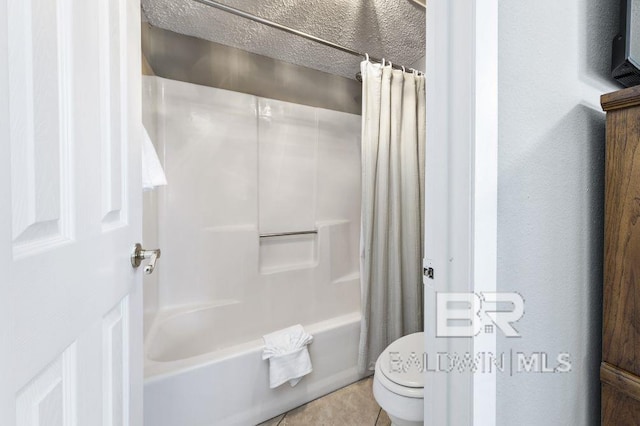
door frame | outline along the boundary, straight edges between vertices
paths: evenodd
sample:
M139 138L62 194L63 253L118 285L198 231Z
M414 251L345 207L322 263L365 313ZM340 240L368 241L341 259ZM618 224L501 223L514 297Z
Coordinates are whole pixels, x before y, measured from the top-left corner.
M424 278L425 336L425 352L428 356L436 352L457 353L468 351L473 354L484 352L496 353L496 334L481 334L474 338L437 338L435 334L435 298L437 292L496 292L497 285L498 107L498 0L428 0L426 17L426 49L427 141L425 211L425 268L434 268L433 279ZM426 424L470 425L496 425L496 373L461 374L426 372L424 407Z

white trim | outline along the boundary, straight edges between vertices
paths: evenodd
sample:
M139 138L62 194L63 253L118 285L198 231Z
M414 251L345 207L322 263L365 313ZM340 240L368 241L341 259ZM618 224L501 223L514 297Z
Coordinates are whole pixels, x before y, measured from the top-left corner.
M475 116L474 170L473 253L473 283L475 292L496 292L497 245L497 182L498 160L498 0L484 0L476 2L475 9ZM474 379L473 401L474 405L473 422L474 426L492 426L496 424L496 384L497 376L495 369L490 372L485 371L475 374ZM496 355L496 334L488 334L481 332L474 340L474 353L490 353Z
M427 129L425 211L425 266L435 268L434 280L425 278L425 348L427 355L437 352L496 352L495 335L482 335L475 339L435 338L435 293L446 291L496 291L497 194L497 16L497 0L429 0L427 7L426 85L427 99ZM466 375L428 372L425 383L425 424L470 425L494 425L496 420L496 374Z
M449 281L447 259L449 236L448 206L449 202L448 192L449 178L447 170L448 154L449 87L439 82L448 82L448 62L449 2L445 0L428 0L426 12L426 110L425 207L424 268L435 268L434 280L423 277L424 287L425 353L442 352L447 350L446 343L435 337L435 329L432 325L435 309L435 291L446 286ZM448 389L446 377L436 374L427 374L424 391L424 403L425 409L424 424L443 425L447 424L448 396L444 389Z

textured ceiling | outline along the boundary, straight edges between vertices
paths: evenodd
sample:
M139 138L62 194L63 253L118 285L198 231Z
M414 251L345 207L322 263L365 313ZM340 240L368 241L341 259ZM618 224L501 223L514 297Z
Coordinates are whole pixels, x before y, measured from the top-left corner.
M425 55L425 9L409 0L217 0L222 3L361 52L365 52L375 57L386 58L399 65L409 66ZM142 0L143 9L150 24L161 28L238 48L273 58L354 79L362 58L338 51L304 39L190 0Z

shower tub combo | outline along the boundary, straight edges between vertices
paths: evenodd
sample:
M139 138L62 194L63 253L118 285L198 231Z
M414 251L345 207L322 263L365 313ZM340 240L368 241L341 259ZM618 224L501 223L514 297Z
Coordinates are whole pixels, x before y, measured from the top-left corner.
M145 424L155 426L245 425L258 423L360 379L356 366L360 326L360 287L358 249L360 215L360 116L310 107L154 77L144 77L145 123L160 155L170 185L145 196L145 240L157 241L164 252L156 274L145 282ZM314 370L293 388L286 384L270 390L268 362L261 359L263 335L299 323L315 338L309 349Z

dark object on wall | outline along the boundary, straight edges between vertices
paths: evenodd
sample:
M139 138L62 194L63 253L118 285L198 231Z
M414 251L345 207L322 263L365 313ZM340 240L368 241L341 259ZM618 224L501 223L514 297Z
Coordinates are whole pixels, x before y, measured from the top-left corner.
M640 261L640 226L636 225L640 212L640 134L637 129L640 118L640 85L601 96L602 108L607 112L606 124L605 192L603 309L602 358L600 373L602 388L601 404L602 426L640 425L640 331L638 319L640 315Z
M612 51L612 77L626 87L640 85L640 0L621 0L620 9L620 16L619 33L614 37Z

